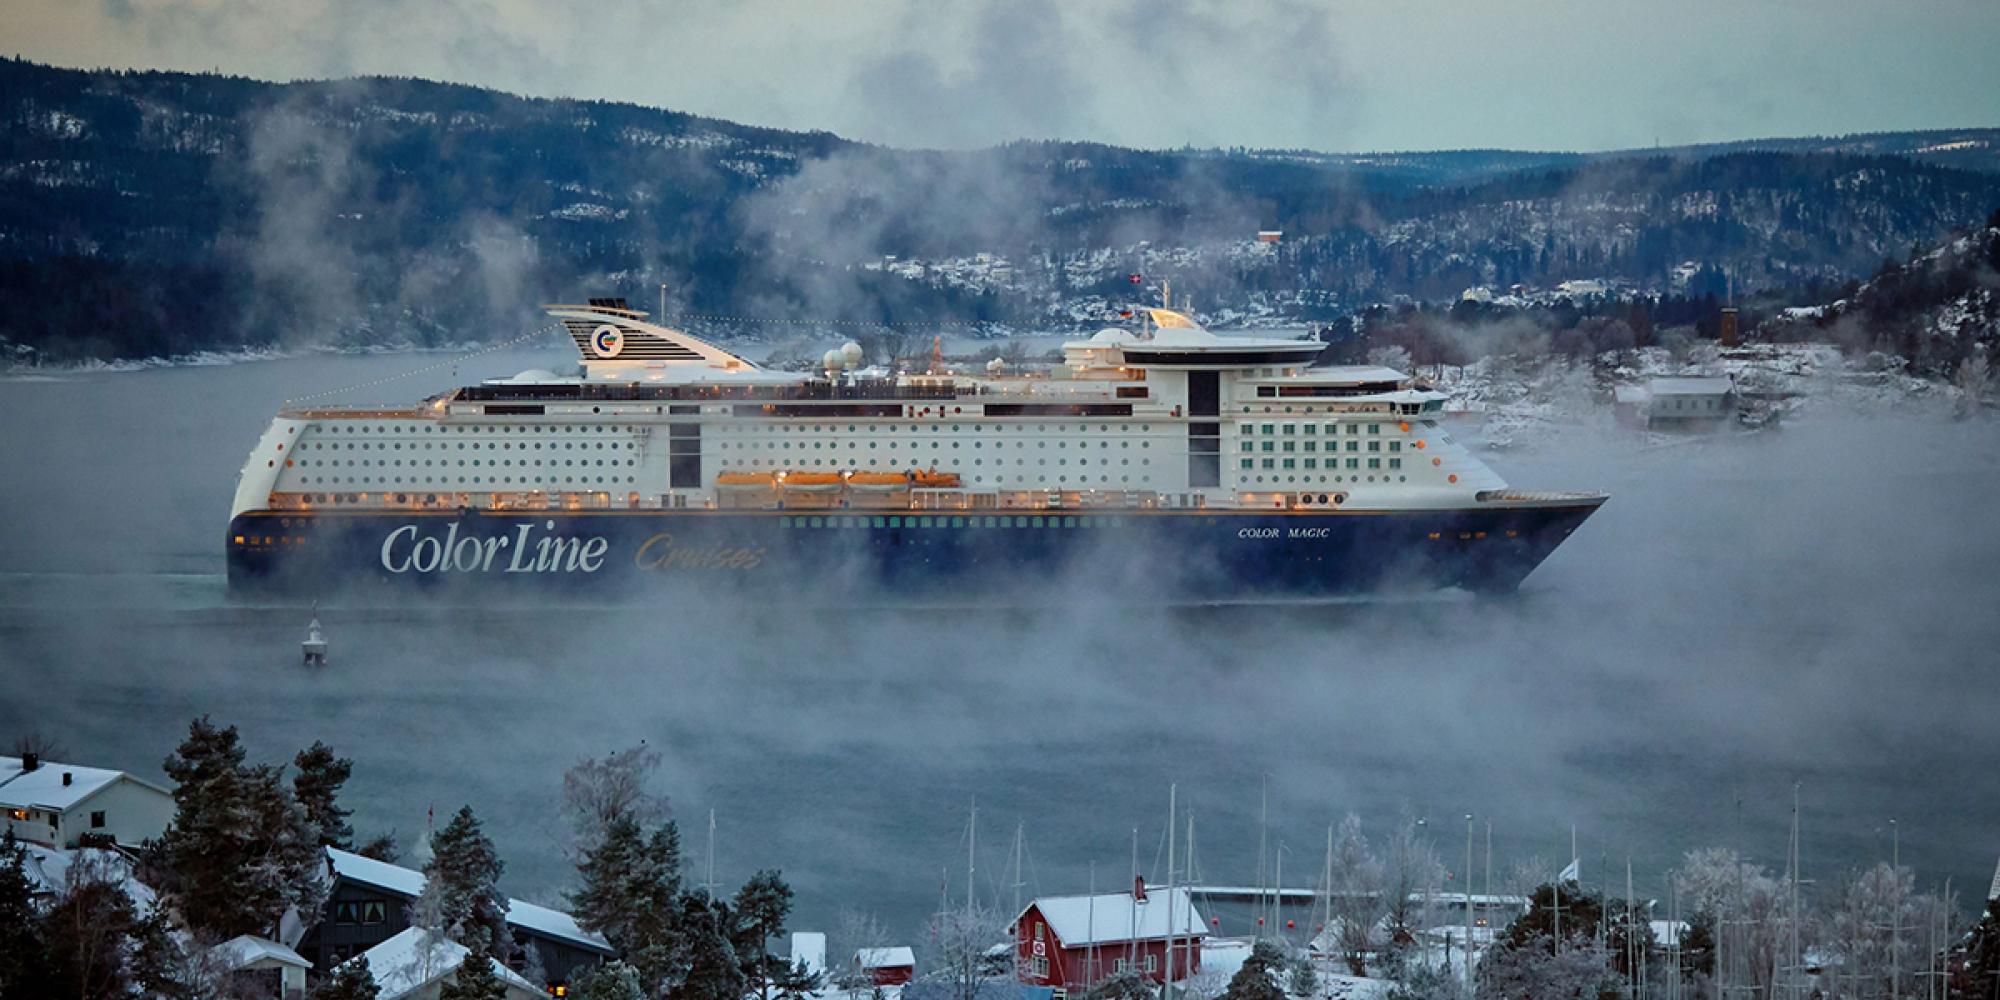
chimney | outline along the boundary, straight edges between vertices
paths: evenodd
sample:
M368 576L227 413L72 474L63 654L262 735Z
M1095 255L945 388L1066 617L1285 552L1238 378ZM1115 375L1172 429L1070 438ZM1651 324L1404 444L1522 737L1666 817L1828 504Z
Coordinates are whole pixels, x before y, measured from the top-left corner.
M40 765L39 754L32 752L23 752L21 759L21 768L24 773L34 771L38 769Z
M73 785L73 773L69 771L62 772L61 784L66 787Z
M1143 876L1135 876L1133 894L1135 902L1145 902L1147 898Z
M1732 306L1721 310L1719 338L1722 346L1732 348L1738 346L1739 342L1738 327L1738 310Z

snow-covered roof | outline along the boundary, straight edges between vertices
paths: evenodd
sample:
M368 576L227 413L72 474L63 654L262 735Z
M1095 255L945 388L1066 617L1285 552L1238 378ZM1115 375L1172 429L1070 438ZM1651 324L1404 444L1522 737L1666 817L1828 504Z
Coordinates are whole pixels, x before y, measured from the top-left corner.
M451 974L461 966L469 953L468 948L426 928L409 927L362 954L378 987L378 1000L399 1000ZM540 994L543 990L495 959L487 958L493 965L495 975L504 983Z
M161 794L170 794L166 789L121 771L43 761L32 771L25 771L20 757L0 757L0 805L21 808L35 808L65 811L121 780L129 780ZM64 775L69 775L69 784L64 783Z
M220 959L228 971L244 969L262 961L269 961L304 969L312 968L312 964L291 948L277 942L251 935L243 934L210 948L210 954Z
M1648 387L1653 395L1719 395L1729 392L1735 387L1731 379L1720 377L1659 377L1649 380Z
M856 964L863 970L914 967L915 961L913 949L907 946L895 946L891 947L865 948L857 950L855 957Z
M414 899L422 893L426 879L421 872L334 848L327 848L327 854L337 876L377 887ZM514 926L550 937L566 940L583 947L609 954L613 950L603 936L583 930L569 914L520 900L509 899L506 920Z
M1136 940L1140 941L1179 937L1199 937L1208 935L1206 923L1194 905L1193 895L1187 887L1175 887L1170 894L1163 888L1147 887L1147 900L1137 903L1130 892L1036 898L1029 908L1038 909L1063 945L1069 947ZM1168 923L1171 908L1173 925Z
M99 848L60 849L33 844L21 844L24 851L24 873L37 892L56 893L63 889L69 877L70 869L81 861L92 861L104 864L109 876L118 879L126 895L141 912L149 911L156 898L154 891L137 878L130 860L115 850Z

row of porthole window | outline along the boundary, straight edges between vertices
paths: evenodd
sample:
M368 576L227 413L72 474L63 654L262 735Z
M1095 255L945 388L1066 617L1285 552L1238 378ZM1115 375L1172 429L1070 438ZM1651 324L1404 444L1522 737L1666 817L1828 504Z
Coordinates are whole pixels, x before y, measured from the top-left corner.
M1312 436L1321 425L1316 423L1298 424L1291 423L1279 424L1266 423L1261 425L1261 434L1266 435L1280 434L1289 435L1300 433ZM1377 423L1362 424L1349 422L1346 426L1346 435L1357 435L1363 433L1362 427L1366 428L1365 434L1376 435L1381 433L1381 425ZM1249 435L1259 433L1258 424L1248 422L1238 424L1240 434ZM1329 436L1338 435L1341 425L1336 423L1323 424L1325 434Z
M935 433L943 426L948 426L954 433L969 428L976 431L992 430L1005 433L1059 434L1072 432L1068 425L1041 426L1037 427L1024 424L997 425L952 423L946 425L930 424L875 424L865 425L867 432L874 433L885 429L894 432L906 426L913 432L925 430ZM839 433L838 425L824 424L749 424L738 427L730 427L729 431L772 434L797 432L808 433ZM861 433L862 425L850 424L846 426L846 433ZM1089 433L1088 424L1078 424L1074 429L1074 433ZM1100 423L1098 431L1107 433L1112 431L1112 425ZM1142 433L1150 432L1150 424L1139 424L1138 431ZM1120 431L1130 432L1130 427L1121 425Z
M1257 475L1251 480L1256 483L1316 483L1359 483L1365 481L1371 483L1378 482L1378 477L1374 475L1363 475L1344 476L1340 475L1298 476L1294 475L1284 476L1273 475L1268 478L1262 475ZM1379 482L1386 483L1392 482L1390 475L1384 474L1379 477ZM1393 481L1406 482L1408 475L1397 475Z
M1296 459L1288 458L1280 460L1265 458L1261 460L1261 469L1271 469L1281 467L1287 469L1295 468ZM1240 464L1240 468L1246 470L1257 468L1260 460L1251 458L1242 458ZM1383 458L1368 458L1366 468L1375 469L1383 468ZM1359 458L1348 458L1346 466L1350 471L1361 467ZM1401 468L1401 458L1389 458L1387 467L1392 470ZM1313 458L1305 458L1303 468L1308 469L1317 468L1317 460ZM1328 459L1327 469L1338 468L1339 459ZM1282 466L1273 463L1281 460Z
M810 516L798 515L780 517L781 526L785 528L920 528L929 529L962 528L996 529L1007 528L1072 528L1123 527L1129 519L1115 516L1035 515L985 515L953 516L891 515L862 516L850 515Z
M1261 447L1261 451L1267 453L1278 451L1289 452L1301 451L1309 453L1317 451L1317 441L1307 440L1302 442L1290 440L1278 441L1264 440L1260 442L1252 441L1241 441L1239 453L1249 453ZM1365 441L1367 452L1381 452L1385 442L1378 440ZM1362 450L1362 441L1350 439L1345 442L1347 452L1358 452ZM1401 453L1402 443L1399 439L1386 442L1388 452ZM1341 442L1328 440L1325 451L1329 453L1339 451Z

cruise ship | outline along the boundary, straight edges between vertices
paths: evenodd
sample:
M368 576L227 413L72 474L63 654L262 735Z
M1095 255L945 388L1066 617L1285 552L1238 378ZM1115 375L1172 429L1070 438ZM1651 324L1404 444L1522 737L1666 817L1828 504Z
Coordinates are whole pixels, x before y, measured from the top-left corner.
M862 368L855 344L828 351L816 372L772 371L609 298L545 307L581 355L576 374L532 371L450 390L405 408L287 407L263 431L240 474L225 542L230 587L319 592L360 582L409 587L558 585L634 589L651 582L756 588L781 597L868 587L951 595L1057 593L1064 587L1201 602L1452 588L1484 593L1511 591L1606 500L1601 493L1515 491L1438 423L1444 397L1404 373L1374 366L1318 366L1319 341L1215 334L1173 309L1138 309L1136 323L1064 345L1062 362L1046 371L1009 371L997 361L971 373L900 374Z

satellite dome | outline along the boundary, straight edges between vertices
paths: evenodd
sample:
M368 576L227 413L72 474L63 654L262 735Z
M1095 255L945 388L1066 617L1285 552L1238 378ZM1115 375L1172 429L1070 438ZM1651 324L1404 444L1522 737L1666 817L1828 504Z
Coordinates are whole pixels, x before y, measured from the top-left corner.
M862 347L857 343L850 340L842 345L839 350L848 367L853 367L857 365L863 360L864 354Z

